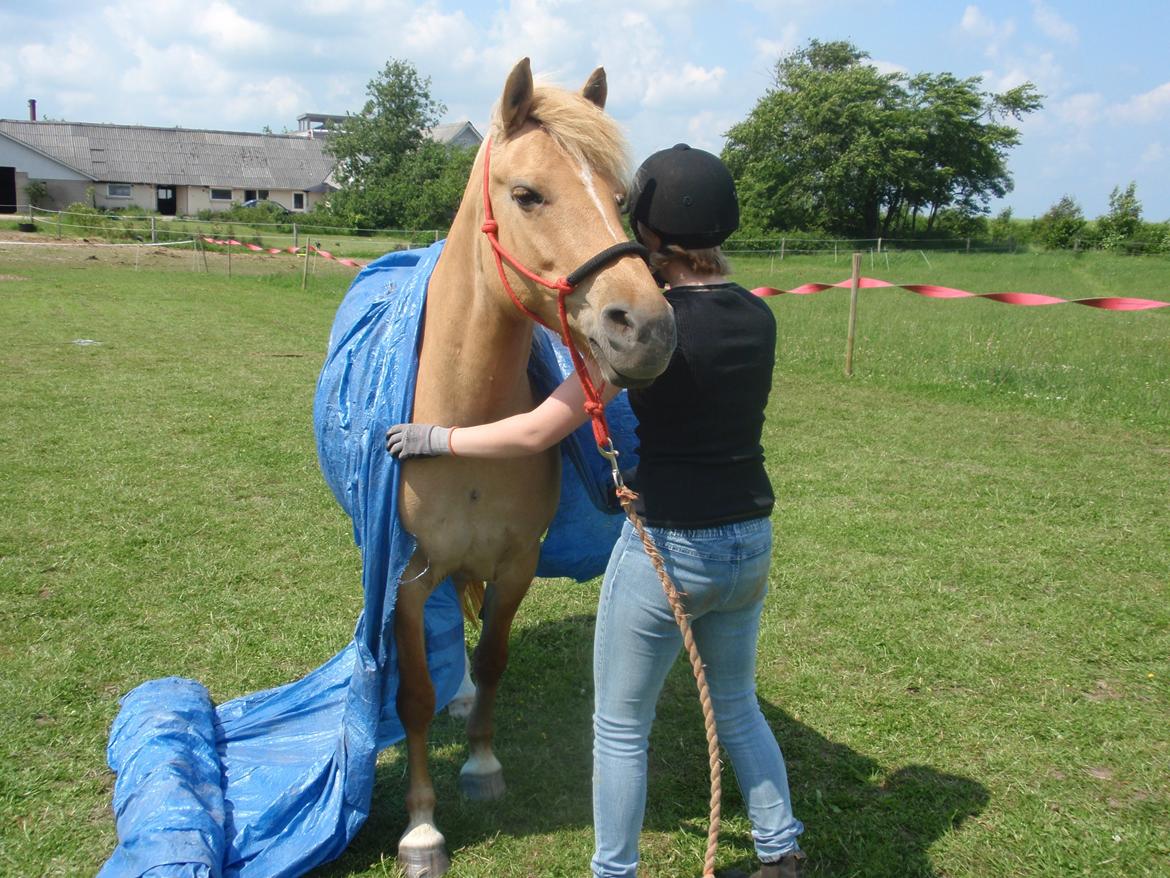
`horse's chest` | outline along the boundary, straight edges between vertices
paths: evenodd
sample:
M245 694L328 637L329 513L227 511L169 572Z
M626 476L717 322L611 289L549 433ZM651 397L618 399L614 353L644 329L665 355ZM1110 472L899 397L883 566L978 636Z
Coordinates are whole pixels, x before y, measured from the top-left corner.
M403 471L401 512L404 526L415 535L431 563L450 572L461 571L479 578L494 580L501 564L537 551L540 538L554 515L559 493L559 454L547 453L518 460L476 461L444 458L436 461L408 462Z

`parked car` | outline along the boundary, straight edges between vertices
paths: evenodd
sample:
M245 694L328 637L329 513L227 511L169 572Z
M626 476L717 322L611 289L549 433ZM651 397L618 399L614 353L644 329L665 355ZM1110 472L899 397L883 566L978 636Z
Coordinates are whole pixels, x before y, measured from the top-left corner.
M291 213L286 207L274 201L263 199L250 199L242 203L242 207L249 208L260 208L268 210L276 214L287 215Z

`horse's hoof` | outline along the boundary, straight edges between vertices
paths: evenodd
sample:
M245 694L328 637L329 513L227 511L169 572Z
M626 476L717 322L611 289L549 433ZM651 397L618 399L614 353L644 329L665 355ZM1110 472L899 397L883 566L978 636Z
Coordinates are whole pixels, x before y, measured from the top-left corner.
M407 878L438 878L446 873L450 866L450 860L445 848L445 840L441 833L428 821L420 821L405 832L399 842L397 860Z
M443 847L433 848L404 848L400 846L397 860L406 878L437 878L447 873L450 867L450 859Z
M450 716L457 719L465 719L470 716L474 703L474 693L471 696L466 698L456 697L449 702L447 710Z
M463 795L472 800L479 801L491 801L499 799L504 796L506 789L502 768L485 774L472 773L465 770L461 771L459 779L459 788Z

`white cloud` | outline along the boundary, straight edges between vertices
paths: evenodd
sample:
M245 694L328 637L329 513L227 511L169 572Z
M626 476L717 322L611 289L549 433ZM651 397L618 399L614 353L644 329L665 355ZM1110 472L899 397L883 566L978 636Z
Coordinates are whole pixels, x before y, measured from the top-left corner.
M1149 144L1143 152L1140 158L1141 164L1146 165L1160 164L1166 159L1168 154L1166 149L1161 142L1156 141Z
M1026 56L1018 56L1014 53L1009 57L1002 57L999 70L986 70L981 74L988 87L993 91L1002 92L1029 82L1033 83L1041 93L1050 96L1060 94L1065 88L1066 75L1055 54L1051 52L1036 52Z
M755 59L756 65L771 70L779 59L795 50L799 43L799 29L795 23L789 22L784 27L778 39L764 38L755 38L754 43Z
M401 32L402 43L409 53L433 58L437 66L450 65L460 70L466 70L473 66L476 56L474 48L476 41L475 29L462 11L448 14L441 11L429 2L410 16Z
M896 73L901 74L905 74L909 72L908 68L902 65L892 62L875 59L869 59L868 64L882 74L891 74Z
M1039 29L1049 38L1066 45L1075 46L1079 41L1079 33L1077 28L1066 20L1052 7L1040 0L1033 0L1033 20Z
M225 104L226 112L233 124L245 123L254 116L256 106L263 106L270 111L275 110L277 114L291 121L304 110L308 95L296 82L287 77L279 76L256 82L243 83L237 91Z
M268 47L272 39L272 31L266 26L245 17L223 0L217 0L206 7L196 8L190 13L190 26L195 33L212 41L211 46L220 46L234 50L249 50L254 51Z
M688 105L693 106L707 98L718 95L727 72L720 66L708 68L687 62L678 70L662 69L650 84L643 99L643 106L657 108L669 105Z
M1055 104L1053 108L1056 115L1063 122L1079 127L1087 127L1100 121L1103 115L1103 97L1098 93L1078 93L1064 99Z
M704 111L690 117L686 124L687 142L692 146L717 154L722 150L724 139L723 134L741 119L733 115L711 111Z
M970 36L985 41L984 52L990 57L998 56L1005 43L1014 35L1016 26L1014 20L1009 18L1001 23L998 23L983 13L977 5L968 5L965 9L960 24L961 30Z
M1166 82L1147 92L1136 96L1123 103L1111 109L1111 115L1119 121L1134 123L1143 123L1157 121L1170 117L1170 82Z

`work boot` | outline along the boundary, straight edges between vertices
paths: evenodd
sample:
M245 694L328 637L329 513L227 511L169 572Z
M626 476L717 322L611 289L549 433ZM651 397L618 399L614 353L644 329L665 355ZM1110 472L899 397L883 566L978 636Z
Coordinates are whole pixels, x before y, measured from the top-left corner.
M761 868L751 875L750 878L803 878L803 864L806 859L805 853L797 850L784 855L780 860L770 863L761 863ZM719 873L719 878L749 878L745 872L734 869Z

